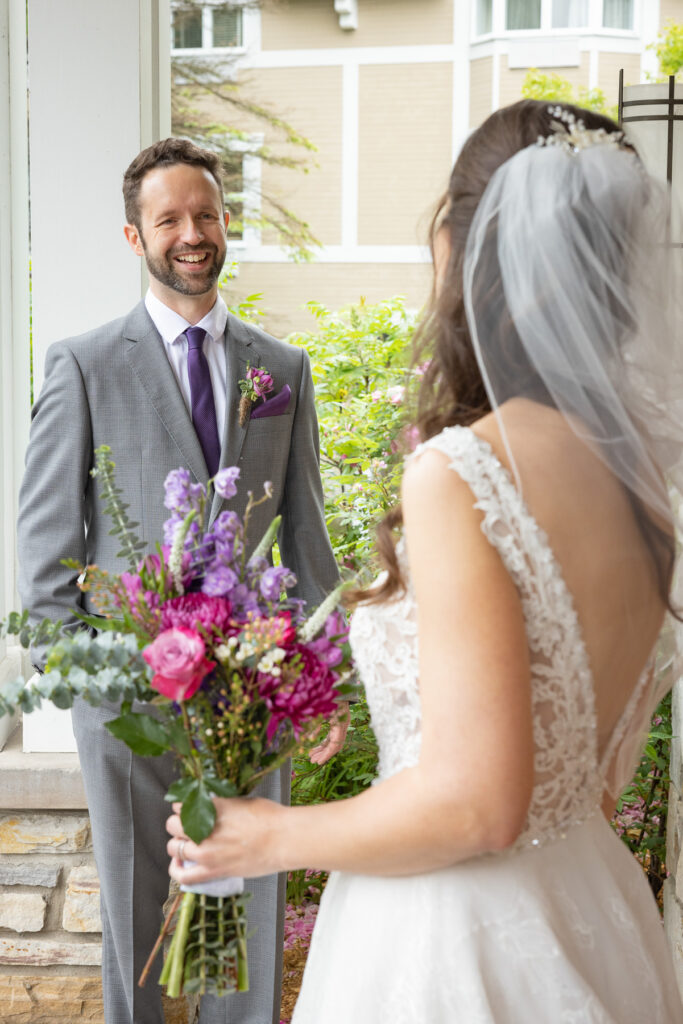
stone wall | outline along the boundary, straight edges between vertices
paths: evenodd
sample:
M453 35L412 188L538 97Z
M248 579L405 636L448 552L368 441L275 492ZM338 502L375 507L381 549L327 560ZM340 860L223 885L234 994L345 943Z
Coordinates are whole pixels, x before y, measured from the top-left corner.
M53 1024L82 1021L104 1024L100 974L101 952L99 885L93 859L90 826L78 772L70 771L75 755L60 755L55 766L55 755L24 755L19 748L20 729L0 759L0 1000L2 1024Z
M93 859L90 825L76 754L23 754L20 727L0 755L0 1021L4 1024L104 1024L101 981L101 927L99 903L99 883ZM191 1024L196 1018L196 1000L164 1000L166 1024Z

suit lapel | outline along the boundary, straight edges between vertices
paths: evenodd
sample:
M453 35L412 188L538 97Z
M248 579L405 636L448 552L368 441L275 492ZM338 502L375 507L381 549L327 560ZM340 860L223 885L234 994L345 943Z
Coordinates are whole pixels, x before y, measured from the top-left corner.
M249 418L244 426L240 426L239 419L239 381L245 378L248 365L259 365L260 356L251 334L238 318L229 313L225 333L226 355L226 406L225 423L221 451L220 468L237 465L249 427ZM211 524L221 510L222 499L214 494L209 520Z
M124 338L129 342L126 357L167 431L179 449L179 465L184 465L191 471L197 481L206 485L209 476L203 453L188 411L165 351L164 345L142 301L131 313L124 326Z

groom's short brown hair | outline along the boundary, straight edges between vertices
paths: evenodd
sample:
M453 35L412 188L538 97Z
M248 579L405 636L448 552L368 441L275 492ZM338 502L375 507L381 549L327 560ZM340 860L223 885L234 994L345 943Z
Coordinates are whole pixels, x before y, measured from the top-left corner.
M123 181L123 193L127 223L132 224L140 230L140 216L139 195L142 182L147 173L158 167L168 167L182 163L203 168L209 171L216 182L222 201L223 192L221 164L217 155L208 150L201 148L190 141L182 138L167 138L156 143L140 152L125 171Z

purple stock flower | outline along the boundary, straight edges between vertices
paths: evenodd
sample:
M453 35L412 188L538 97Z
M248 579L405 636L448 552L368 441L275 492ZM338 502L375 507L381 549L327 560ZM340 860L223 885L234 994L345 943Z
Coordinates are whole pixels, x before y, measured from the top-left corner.
M257 615L260 611L257 592L250 589L245 583L238 583L230 592L230 598L241 614L245 615L251 612Z
M232 499L237 493L236 481L239 479L240 473L239 467L234 466L222 469L216 475L213 480L213 486L217 494L224 499Z
M212 525L212 533L217 537L223 537L228 535L233 537L241 533L242 527L240 518L236 512L227 510L220 513Z
M258 584L260 578L271 565L265 557L258 557L252 556L247 564L247 569L249 581L253 583Z
M279 601L283 587L284 589L295 585L296 581L296 577L290 570L283 566L269 566L262 574L259 583L259 587L261 594L266 601L271 602Z
M211 567L206 574L201 589L202 593L215 597L225 597L229 596L235 603L239 603L233 598L233 591L239 582L239 578L235 572L227 566L218 564Z
M173 515L166 520L163 525L164 544L170 549L174 542L176 531L184 521L185 516L181 516ZM199 538L201 532L199 523L195 520L190 523L185 539L185 548L191 547Z
M182 468L170 471L167 476L164 485L165 495L164 504L166 508L183 518L192 510L199 510L201 498L205 496L205 490L202 484L198 483L194 484L189 470Z
M222 597L209 596L203 593L189 593L166 601L162 607L162 627L165 629L182 627L196 630L201 626L207 632L215 631L223 635L228 635L230 625L232 608L230 601Z
M183 518L179 516L173 515L166 520L163 525L163 532L164 544L169 547L171 547L174 540L176 531L183 521Z

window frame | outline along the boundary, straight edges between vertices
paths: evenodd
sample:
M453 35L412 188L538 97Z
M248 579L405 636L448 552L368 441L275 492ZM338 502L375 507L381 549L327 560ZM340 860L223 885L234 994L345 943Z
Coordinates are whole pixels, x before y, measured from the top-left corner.
M185 57L194 58L204 56L238 56L246 54L247 48L245 38L246 22L244 5L247 0L235 0L235 6L243 8L239 10L240 18L240 34L241 40L239 45L227 47L217 47L213 45L214 32L213 21L214 9L224 6L222 0L205 0L200 4L196 4L197 9L201 11L202 17L202 47L177 47L173 46L174 38L173 16L176 9L182 7L182 3L171 3L171 54L175 57Z
M262 161L257 152L264 144L264 133L252 133L245 139L236 139L230 143L230 148L235 152L243 154L242 169L242 181L243 187L241 193L232 193L233 196L239 196L242 204L243 228L241 238L228 238L228 257L233 253L239 263L239 257L248 249L261 244L261 227L243 223L248 218L259 217L261 209L261 193ZM230 212L230 202L227 193L224 198L227 211Z
M478 0L471 0L471 41L476 42L497 38L517 38L529 36L567 35L572 36L587 34L591 35L632 38L640 33L642 17L642 0L632 0L633 8L633 28L627 29L604 27L604 0L588 0L588 17L585 26L565 27L552 27L552 12L553 0L541 0L541 17L539 27L526 29L507 29L507 0L492 0L491 31L478 34L477 28Z

